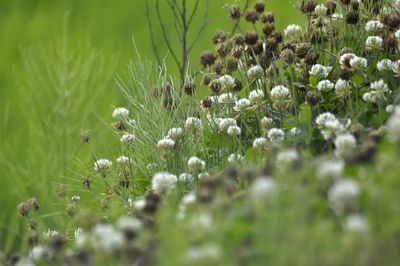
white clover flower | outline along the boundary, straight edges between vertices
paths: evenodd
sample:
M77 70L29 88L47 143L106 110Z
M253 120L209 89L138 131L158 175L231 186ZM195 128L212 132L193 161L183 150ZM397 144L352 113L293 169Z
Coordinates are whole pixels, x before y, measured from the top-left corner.
M175 187L175 185L177 181L177 177L174 175L170 173L166 172L159 172L154 175L152 179L152 189L155 191L160 192L169 190Z
M241 128L237 126L230 126L227 131L228 135L235 136L237 136L241 134Z
M188 165L189 170L193 171L197 171L204 170L206 166L206 162L202 160L195 156L192 156L188 161L187 165Z
M336 214L341 214L347 210L357 207L360 190L358 183L352 180L346 179L341 179L336 181L334 185L329 189L328 194L328 199L330 203L331 208L333 209Z
M363 98L364 101L368 102L377 103L381 100L386 100L385 93L390 93L390 91L387 85L383 80L379 80L379 81L372 82L370 86L370 91L366 93L364 93Z
M245 111L251 104L251 101L247 99L244 98L239 100L235 102L234 110L235 110L239 112Z
M186 255L187 266L188 265L194 264L198 264L200 263L198 262L208 261L206 262L214 261L218 261L222 255L221 247L218 244L214 243L208 243L206 244L196 245L191 247L188 251Z
M116 108L113 112L112 115L114 119L123 120L128 118L129 114L129 110L123 107L118 107L120 108Z
M367 59L361 57L355 56L354 58L350 59L349 63L352 68L357 69L362 69L367 67L368 66L368 62Z
M298 25L292 24L288 26L287 27L284 31L285 36L289 38L290 39L295 40L301 37L302 33L302 28Z
M398 107L396 107L393 113L386 123L386 129L388 134L389 140L393 143L399 143L400 141L400 108Z
M325 140L332 138L332 136L343 131L344 127L334 115L328 112L319 115L315 120L318 128L321 130L321 134L322 134Z
M340 64L342 69L346 69L351 67L350 62L353 58L358 57L353 53L346 53L342 55L341 55L339 59Z
M279 102L283 101L289 97L289 89L283 86L275 86L271 91L271 97L274 102Z
M385 108L385 111L388 113L393 113L395 109L394 105L390 104L391 105L387 105Z
M99 224L94 227L92 235L93 239L93 245L97 248L108 253L110 253L122 246L124 243L124 238L121 232L118 231L114 229L111 225L107 224Z
M185 123L185 129L190 132L194 132L201 131L203 128L202 123L200 119L195 117L188 117Z
M271 127L273 123L273 119L265 116L262 119L261 117L260 123L261 127L263 130L267 130Z
M325 5L321 4L318 4L315 8L315 12L317 16L322 17L326 15L328 10L328 9Z
M301 129L297 127L293 127L289 132L289 135L293 137L298 136L302 134L302 130Z
M396 77L399 77L400 75L400 60L399 60L395 62L394 62L392 70L395 74Z
M94 170L97 172L104 174L110 171L111 171L112 166L112 162L110 160L106 159L98 159L94 164Z
M248 79L252 81L255 80L262 78L264 71L262 67L258 65L254 65L256 66L252 66L247 72Z
M328 161L323 161L318 164L317 169L317 176L322 179L328 178L331 179L336 179L341 177L342 175L345 164L342 160L326 160Z
M184 181L189 181L193 180L193 175L189 173L181 173L183 174L179 175L178 180L181 181L186 182Z
M229 127L233 126L237 126L236 120L233 118L220 118L218 121L218 129L220 132L224 132L228 130Z
M131 145L135 143L136 139L135 135L130 133L124 133L120 140L124 145Z
M320 64L315 64L317 65L313 65L309 73L310 75L315 76L321 79L323 79L327 78L331 71L332 71L333 67L326 67Z
M125 156L121 156L116 159L118 165L123 166L130 165L128 164L132 163L132 161L129 157Z
M138 219L134 217L123 216L119 218L116 224L117 224L117 228L118 228L123 231L137 231L144 227L143 226L142 222Z
M219 96L218 97L218 103L223 104L231 104L235 102L236 100L236 98L234 94L230 93L224 93Z
M283 142L285 134L283 130L281 129L275 128L273 128L269 130L268 131L267 135L269 139L272 143L279 143Z
M48 260L52 257L53 253L49 248L41 245L36 245L38 246L33 247L30 252L29 257L33 262L39 262L43 260Z
M221 85L222 90L229 91L227 90L232 90L235 86L235 80L232 76L228 75L224 75L219 78L218 79L218 80Z
M43 234L49 238L52 238L60 235L60 234L59 232L55 230L51 230L49 227L46 233Z
M368 32L378 32L382 30L384 26L380 21L376 20L371 20L367 22L365 26L365 30Z
M377 69L380 71L388 71L392 70L394 66L394 62L389 59L384 59L380 61L377 64Z
M76 203L80 201L80 196L74 195L71 197L71 201L76 202Z
M129 207L132 207L136 209L137 210L143 210L146 205L146 202L144 198L136 200L131 199L130 197L127 201Z
M367 220L363 217L357 214L352 214L348 216L347 215L344 225L344 229L348 232L358 232L362 233L367 231L368 229L368 224Z
M288 150L283 150L278 153L277 156L277 165L280 166L285 166L294 165L292 164L300 160L300 156L296 150L292 149L286 149Z
M342 14L334 13L332 16L332 20L335 21L337 21L343 19L343 15Z
M355 138L352 134L348 133L344 133L336 136L336 138L334 140L335 150L335 154L339 156L350 154L356 147L357 146L357 142Z
M256 138L253 142L253 148L258 151L260 152L264 150L265 149L267 145L267 140L263 137L259 137L261 138Z
M175 145L175 141L172 139L167 137L165 138L164 138L158 141L158 145L157 143L158 148L165 149L172 149Z
M168 136L175 141L176 141L182 137L183 133L183 129L180 127L176 128L171 128L168 133Z
M372 49L376 49L378 50L382 48L383 41L381 37L377 36L369 36L366 41L366 48L372 50Z
M276 197L278 192L278 187L276 183L273 178L269 177L259 177L254 180L254 181L249 190L249 194L250 198L258 202L259 200L272 199Z
M335 86L335 84L328 80L323 80L318 83L317 87L319 91L327 92L333 90Z
M241 156L243 155L232 153L234 154L230 154L228 158L228 162L231 163L238 163L243 161L244 160L244 156Z
M254 90L249 93L249 100L254 103L256 103L262 101L264 98L264 92L262 90L256 89L258 90Z
M211 177L210 176L208 172L203 172L198 174L198 179L203 179Z
M340 79L336 82L335 87L335 94L339 97L345 98L350 96L351 92L351 83L352 82Z

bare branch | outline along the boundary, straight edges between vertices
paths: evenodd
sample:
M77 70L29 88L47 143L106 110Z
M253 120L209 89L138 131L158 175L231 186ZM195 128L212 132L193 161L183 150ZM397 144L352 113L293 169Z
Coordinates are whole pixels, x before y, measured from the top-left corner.
M188 21L187 25L188 29L197 11L198 7L200 1L198 0L196 0L196 2L192 12Z
M169 51L178 67L180 67L181 64L178 59L176 55L173 50L171 43L168 37L165 25L163 24L160 12L159 4L159 0L156 0L156 12L157 16L162 32L163 36Z
M191 45L189 46L188 53L189 54L197 42L208 23L208 16L209 4L209 0L206 0L206 4L204 16L203 23L200 27Z
M150 1L146 0L146 9L145 13L146 13L147 22L149 29L150 36L152 48L158 65L161 65L161 61L158 52L158 50L155 44L155 40L154 35L153 28L150 17L149 8L149 2Z

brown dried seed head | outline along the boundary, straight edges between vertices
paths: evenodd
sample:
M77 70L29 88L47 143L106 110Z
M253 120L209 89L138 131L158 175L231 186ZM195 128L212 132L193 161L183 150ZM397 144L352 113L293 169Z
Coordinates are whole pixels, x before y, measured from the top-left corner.
M229 15L232 20L236 20L240 19L240 18L242 14L241 10L239 6L240 5L234 4L232 4L229 8Z
M200 59L200 63L205 67L207 67L213 65L215 61L215 58L212 52L210 51L203 51L201 54Z
M353 11L348 12L345 17L346 23L351 24L353 25L358 23L359 21L359 14L358 12L353 10Z
M254 9L249 9L251 10L246 10L244 14L245 20L251 23L255 23L259 18L259 13Z
M24 202L22 203L20 203L17 208L18 214L23 217L24 217L28 216L30 208L28 204Z
M258 40L258 36L257 32L246 32L244 36L244 40L247 45L252 45L256 44Z
M275 21L275 19L273 13L269 12L265 12L267 13L263 13L261 17L261 19L262 23L274 23Z
M303 1L301 5L300 10L304 13L312 13L314 11L317 4L315 0L305 0L307 1Z
M265 8L265 5L263 1L261 0L257 0L256 5L255 3L254 9L259 13L260 13L264 12Z

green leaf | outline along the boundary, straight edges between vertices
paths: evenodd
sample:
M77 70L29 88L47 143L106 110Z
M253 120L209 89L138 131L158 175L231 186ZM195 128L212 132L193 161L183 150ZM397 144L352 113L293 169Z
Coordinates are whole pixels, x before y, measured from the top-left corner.
M309 79L310 85L314 87L317 86L318 82L318 77L313 75L311 75Z

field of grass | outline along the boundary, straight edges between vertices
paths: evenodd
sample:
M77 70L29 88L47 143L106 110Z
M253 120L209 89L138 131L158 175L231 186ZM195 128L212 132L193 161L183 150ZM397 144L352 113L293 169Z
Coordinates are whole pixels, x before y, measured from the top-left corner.
M119 0L112 1L100 0L26 0L0 1L0 203L0 265L12 266L55 265L75 266L80 265L195 265L267 265L332 266L397 265L399 260L400 230L399 172L400 142L400 1L370 0L299 0L295 9L292 1L272 0Z
M42 206L44 219L49 227L56 225L60 227L63 223L63 212L60 207L63 203L54 196L56 190L63 190L57 184L65 182L79 185L81 176L85 171L83 167L90 159L86 150L82 151L80 136L82 130L91 129L93 138L97 140L96 151L113 153L113 147L117 146L107 122L100 122L109 117L114 106L124 105L127 101L115 83L116 76L126 76L128 63L136 58L132 38L141 54L154 60L145 17L145 1L133 0L118 0L114 1L98 0L65 0L61 1L43 0L18 0L12 1L0 0L0 52L1 56L0 69L0 170L0 200L2 207L0 214L0 250L7 251L19 244L24 228L16 213L16 205L23 199L33 195L38 198ZM210 46L212 36L217 28L229 29L232 25L222 7L227 1L211 1L208 26L202 35L190 58L194 69L199 68L198 58L201 51ZM267 5L268 9L274 11L277 16L277 26L281 28L290 22L298 22L300 17L284 0L270 0ZM167 50L158 27L155 33L162 54L167 54ZM166 61L171 75L176 73L170 56L166 56ZM165 13L165 21L169 30L173 29L172 20L168 19L169 14Z

